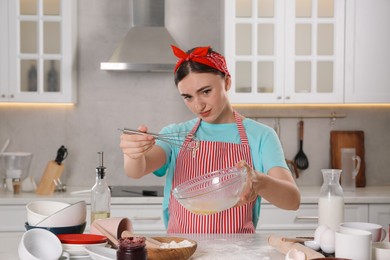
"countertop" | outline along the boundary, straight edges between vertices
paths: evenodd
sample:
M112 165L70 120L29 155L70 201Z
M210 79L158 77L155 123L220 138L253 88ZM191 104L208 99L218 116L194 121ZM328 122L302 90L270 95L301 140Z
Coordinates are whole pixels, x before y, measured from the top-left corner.
M54 200L72 203L83 200L90 204L90 193L86 192L89 187L68 187L67 192L61 193L56 191L54 194L45 196L37 195L32 192L22 192L16 196L11 192L2 190L0 193L0 205L25 205L32 200ZM355 192L344 192L344 199L345 203L359 204L363 203L378 204L383 204L390 203L390 186L370 186L363 188L357 188ZM162 204L163 197L113 197L111 201L112 205L135 204ZM299 187L301 194L301 203L317 203L320 187L316 186L305 186L303 187ZM267 204L267 200L263 200L262 204Z
M232 259L238 259L243 260L248 259L271 260L284 260L285 256L272 247L268 245L267 240L270 234L264 233L257 233L255 234L198 234L192 235L188 234L184 235L171 235L174 236L178 236L197 241L198 245L197 249L194 254L190 259L221 259L225 260ZM18 251L17 249L23 233L21 232L16 232L12 233L0 233L0 259L10 259L8 260L18 259ZM83 260L86 260L90 258L83 258Z

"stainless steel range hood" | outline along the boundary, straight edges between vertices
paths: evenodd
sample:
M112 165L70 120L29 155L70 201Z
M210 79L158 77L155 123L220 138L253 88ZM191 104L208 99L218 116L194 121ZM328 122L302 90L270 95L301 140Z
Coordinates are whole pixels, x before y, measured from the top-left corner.
M177 45L173 38L165 27L165 4L164 0L132 0L132 12L133 26L128 32L124 39L120 43L112 55L108 62L101 62L100 70L119 70L130 71L153 72L172 72L177 59L172 53L170 45Z

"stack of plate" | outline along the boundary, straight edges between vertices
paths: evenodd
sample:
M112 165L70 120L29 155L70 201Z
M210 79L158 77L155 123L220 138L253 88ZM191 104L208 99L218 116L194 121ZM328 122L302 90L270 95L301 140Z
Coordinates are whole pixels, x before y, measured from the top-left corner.
M107 237L99 235L91 234L60 234L57 235L61 242L64 251L68 252L71 257L71 259L75 259L90 258L89 253L85 250L86 246L91 247L105 247L107 244Z

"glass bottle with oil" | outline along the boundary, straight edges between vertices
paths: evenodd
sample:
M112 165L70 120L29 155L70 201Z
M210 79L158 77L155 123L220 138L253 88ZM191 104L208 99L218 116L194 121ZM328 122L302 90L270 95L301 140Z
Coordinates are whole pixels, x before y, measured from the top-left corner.
M111 217L110 215L111 192L109 188L105 178L106 172L106 168L103 163L103 152L98 152L99 156L99 165L96 169L96 181L95 185L91 188L91 224L97 219L102 219Z

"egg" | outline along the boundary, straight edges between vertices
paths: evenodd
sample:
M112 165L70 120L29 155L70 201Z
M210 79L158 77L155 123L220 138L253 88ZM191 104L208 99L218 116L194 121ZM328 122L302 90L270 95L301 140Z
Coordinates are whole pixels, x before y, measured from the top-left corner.
M316 243L320 245L320 239L323 232L329 229L328 225L322 224L318 226L315 231L314 235L314 239Z
M335 232L331 229L327 229L321 234L320 241L320 246L322 251L326 253L330 254L335 252Z

